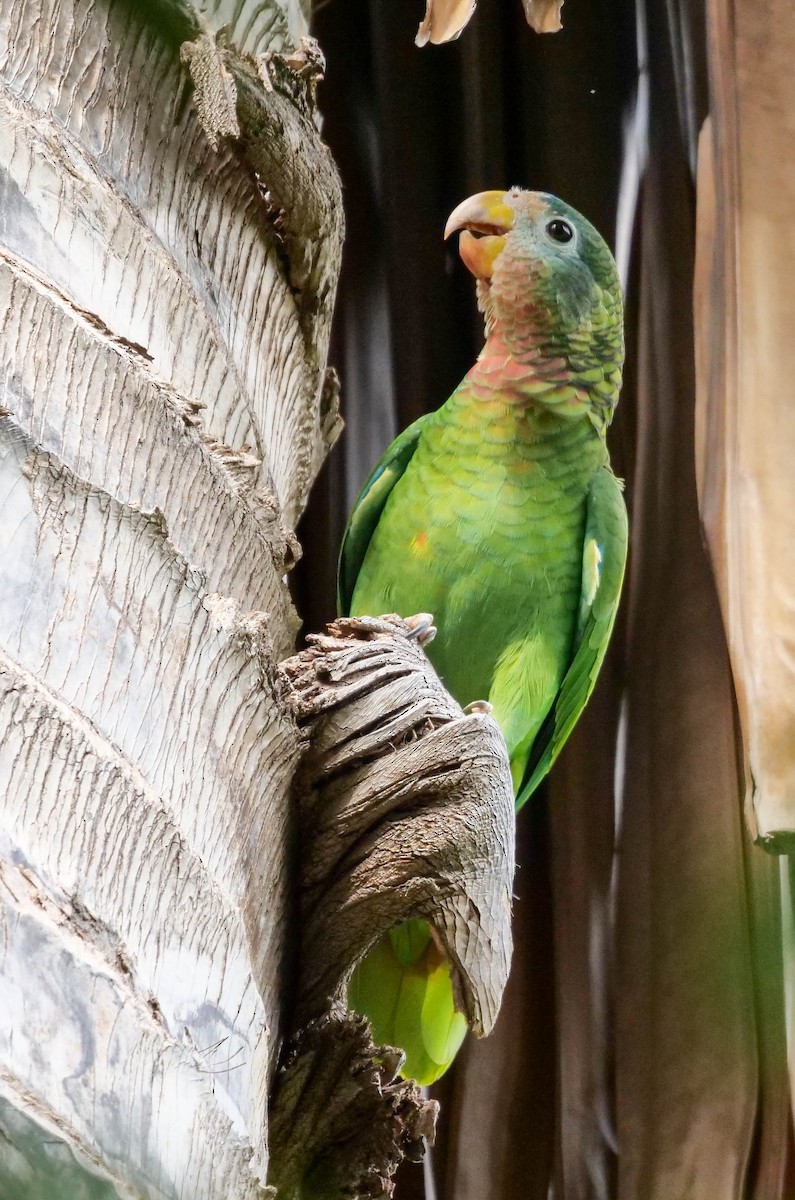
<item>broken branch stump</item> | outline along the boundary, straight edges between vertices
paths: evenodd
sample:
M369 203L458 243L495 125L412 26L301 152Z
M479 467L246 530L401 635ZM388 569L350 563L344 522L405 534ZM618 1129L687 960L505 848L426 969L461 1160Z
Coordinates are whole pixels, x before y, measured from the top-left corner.
M345 1012L346 985L355 966L388 930L410 917L426 920L450 962L456 1002L476 1036L486 1035L494 1025L508 974L512 948L510 921L514 858L514 804L509 762L500 729L486 711L465 713L444 688L421 647L433 633L428 616L403 619L396 616L339 618L280 668L289 703L305 742L296 784L300 829L301 944L295 1046L276 1091L274 1112L298 1091L294 1082L302 1074L300 1043L308 1040L316 1057L318 1036L343 1036L355 1047L356 1069L378 1099L369 1127L384 1130L384 1095L391 1096L391 1114L400 1110L401 1136L390 1125L390 1153L372 1147L380 1162L345 1191L317 1191L314 1195L391 1195L391 1177L399 1161L417 1141L417 1128L430 1133L427 1105L413 1084L393 1082L400 1060L387 1048L368 1047L383 1088L362 1067L361 1019ZM295 1154L301 1106L289 1100L292 1148L274 1149L277 1168ZM368 1136L360 1103L350 1103L360 1142ZM305 1139L302 1144L304 1178L311 1172ZM337 1120L334 1137L344 1142L344 1120ZM348 1071L339 1088L351 1087Z

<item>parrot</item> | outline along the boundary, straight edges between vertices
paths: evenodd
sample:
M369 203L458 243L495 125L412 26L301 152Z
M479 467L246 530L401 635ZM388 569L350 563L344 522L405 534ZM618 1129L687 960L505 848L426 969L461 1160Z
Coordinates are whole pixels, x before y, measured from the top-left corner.
M458 231L460 258L475 278L478 306L485 319L485 342L477 360L445 404L414 422L390 445L360 492L342 539L338 575L338 610L342 616L431 613L437 632L426 652L447 689L462 706L486 700L505 740L518 810L526 802L554 763L592 692L613 628L625 569L628 527L622 484L611 469L605 435L619 397L624 353L622 290L613 256L600 234L580 213L551 194L518 188L481 192L458 204L447 222L445 238ZM369 1018L375 1040L404 1050L403 1075L423 1085L435 1081L453 1061L468 1027L455 1005L450 964L433 927L423 920L409 919L385 935L355 968L348 986L349 1007Z

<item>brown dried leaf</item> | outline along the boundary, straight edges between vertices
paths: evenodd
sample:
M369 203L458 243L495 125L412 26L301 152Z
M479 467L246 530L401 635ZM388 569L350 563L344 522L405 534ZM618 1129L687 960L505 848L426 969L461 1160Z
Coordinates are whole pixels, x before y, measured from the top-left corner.
M791 316L795 302L795 248L790 230L795 183L790 152L795 83L790 66L795 48L795 32L789 0L777 0L735 23L733 5L716 1L709 28L714 123L701 138L698 187L700 235L696 272L696 343L698 352L697 453L700 506L719 592L730 655L743 738L747 814L753 837L772 851L792 853L795 842L795 660L792 653L795 568L791 550L795 536L795 409L788 401L795 372L795 342L791 334Z
M538 33L553 33L558 31L562 28L561 11L564 0L522 0L528 24Z
M423 46L429 41L434 44L441 44L458 38L475 11L476 0L426 0L426 12L415 39L416 45Z
M417 46L423 46L428 43L441 44L458 38L470 20L475 10L477 0L426 0L426 12L415 39ZM522 0L528 24L538 33L551 33L562 29L560 14L564 0Z
M650 134L650 170L644 185L640 254L638 350L638 463L632 522L632 570L626 617L630 629L626 694L626 748L616 922L616 1116L620 1161L617 1200L714 1199L743 1196L758 1116L758 1058L742 830L736 773L733 695L715 591L701 537L694 480L692 316L689 305L692 258L692 186L685 152L667 130L668 118L654 93Z

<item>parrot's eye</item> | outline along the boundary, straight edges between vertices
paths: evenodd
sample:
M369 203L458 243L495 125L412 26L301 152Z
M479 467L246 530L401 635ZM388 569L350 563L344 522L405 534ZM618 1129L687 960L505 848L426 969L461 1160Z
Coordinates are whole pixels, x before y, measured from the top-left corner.
M574 231L571 225L567 221L557 218L548 222L546 226L546 232L555 241L563 244L570 242L574 235Z

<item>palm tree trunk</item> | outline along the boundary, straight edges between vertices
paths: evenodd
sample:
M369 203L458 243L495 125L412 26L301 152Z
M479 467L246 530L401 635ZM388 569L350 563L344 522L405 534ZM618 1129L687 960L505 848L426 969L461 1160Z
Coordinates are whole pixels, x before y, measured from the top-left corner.
M3 311L0 437L0 892L2 939L0 1033L0 1195L261 1197L267 1165L267 1097L278 1034L287 906L287 797L299 740L276 683L275 662L290 650L298 622L284 581L298 546L291 530L336 428L333 389L325 385L325 358L343 225L337 176L314 126L312 57L266 62L253 56L287 49L305 29L299 1L132 4L99 0L8 1L0 11L0 284Z

